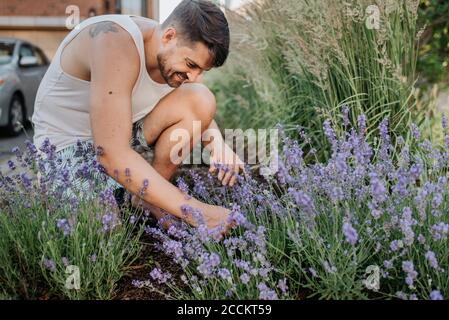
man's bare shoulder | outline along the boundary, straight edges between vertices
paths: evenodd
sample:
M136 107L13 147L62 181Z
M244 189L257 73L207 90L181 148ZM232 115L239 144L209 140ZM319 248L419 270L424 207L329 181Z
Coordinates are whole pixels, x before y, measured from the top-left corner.
M100 35L103 34L114 33L118 36L122 33L124 33L120 31L125 31L119 25L112 21L104 21L93 24L88 29L88 30L90 37L91 38L95 38Z
M88 27L88 37L90 42L89 49L89 63L92 80L108 81L112 78L118 76L123 83L134 84L139 74L139 68L140 62L138 50L130 33L118 24L111 21L103 21L92 25Z
M107 55L109 57L114 57L115 55L126 56L128 57L129 62L135 61L135 62L139 63L139 57L137 49L131 34L118 24L112 21L102 21L92 25L87 28L89 45L91 53Z

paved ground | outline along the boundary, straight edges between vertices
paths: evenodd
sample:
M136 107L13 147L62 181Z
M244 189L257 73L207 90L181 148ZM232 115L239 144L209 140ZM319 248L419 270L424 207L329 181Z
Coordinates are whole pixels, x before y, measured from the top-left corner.
M7 161L12 157L15 157L11 151L15 146L19 146L21 148L25 147L24 143L27 138L32 141L34 133L30 125L29 124L25 130L20 136L12 138L11 137L7 137L3 131L0 131L0 171L3 173L8 173L9 169L7 165Z

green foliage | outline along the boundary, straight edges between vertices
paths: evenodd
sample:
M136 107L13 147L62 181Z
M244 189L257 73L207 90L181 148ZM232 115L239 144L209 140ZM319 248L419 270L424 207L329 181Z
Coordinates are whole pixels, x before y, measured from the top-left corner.
M42 202L35 198L25 202L21 195L8 194L8 205L0 207L0 284L0 290L7 296L15 296L28 299L44 298L95 299L109 299L113 297L115 285L123 274L124 267L133 261L140 251L139 238L141 231L126 220L130 213L124 213L122 224L111 230L104 232L101 220L97 214L105 210L92 201L81 201L78 210L73 211L63 207L55 210L48 209L48 203L55 203L56 199L49 198ZM67 265L73 265L79 268L80 274L80 290L66 288L66 282L70 274L65 273ZM58 226L59 219L71 219L72 223L70 234L65 234Z
M358 115L366 114L368 129L367 135L370 140L381 119L387 115L392 126L394 136L406 134L409 125L413 119L420 119L420 111L417 107L414 87L417 56L416 26L418 1L376 1L380 19L378 29L367 27L367 20L373 16L367 9L373 2L364 0L344 1L275 0L271 1L257 1L247 6L240 14L230 13L231 31L233 36L232 51L227 65L210 76L209 81L218 98L220 124L225 127L256 128L267 128L279 123L284 124L287 130L299 125L309 132L318 151L319 159L325 159L329 154L328 146L321 125L326 118L341 129L341 107L346 104L350 109L350 122L356 124Z
M419 9L419 25L423 27L420 39L420 50L417 70L423 77L422 81L427 81L431 83L435 83L442 82L447 85L449 78L449 1L441 0L422 0Z

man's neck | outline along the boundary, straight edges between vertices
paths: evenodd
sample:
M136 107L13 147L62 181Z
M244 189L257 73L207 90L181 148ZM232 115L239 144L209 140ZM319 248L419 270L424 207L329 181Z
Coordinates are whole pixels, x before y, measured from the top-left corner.
M142 19L138 18L135 20L142 33L143 38L145 59L146 69L151 78L156 82L163 84L167 84L166 83L160 72L157 56L158 49L161 43L159 42L161 30L160 25L156 21L148 19Z

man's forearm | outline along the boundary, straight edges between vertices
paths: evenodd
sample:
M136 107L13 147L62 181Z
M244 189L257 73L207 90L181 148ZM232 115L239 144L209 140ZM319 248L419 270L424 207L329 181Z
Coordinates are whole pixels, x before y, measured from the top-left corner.
M136 152L130 148L122 152L119 157L109 156L103 156L99 157L99 161L105 168L108 175L112 177L126 189L133 194L139 195L143 187L145 179L148 181L148 186L145 192L141 198L145 201L170 213L179 218L183 218L183 214L181 208L182 204L187 204L193 207L201 209L201 202L195 199L186 200L184 194L177 188L165 179L144 159ZM130 174L127 176L127 171Z

